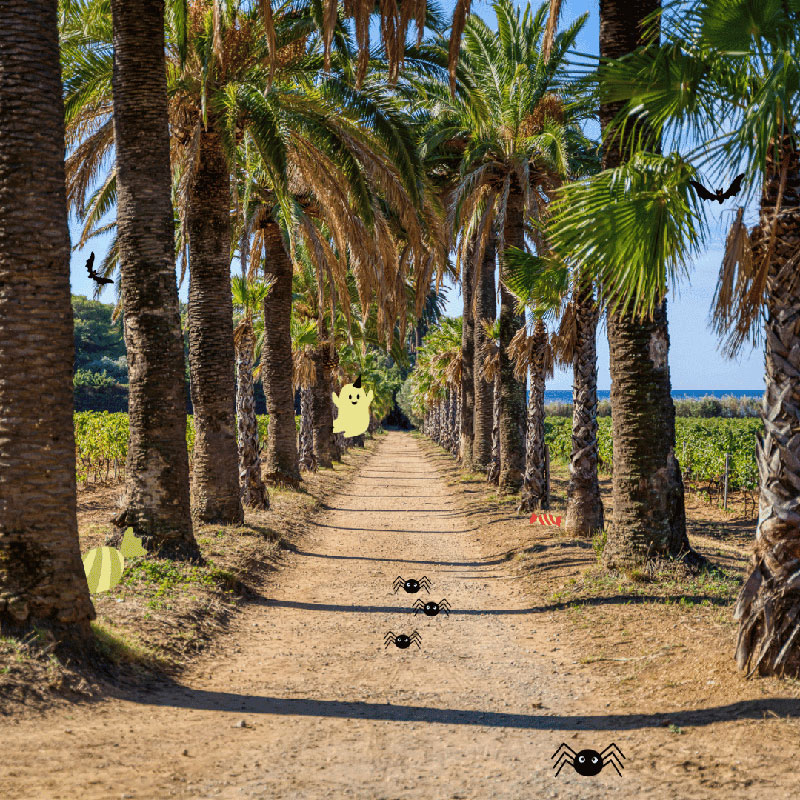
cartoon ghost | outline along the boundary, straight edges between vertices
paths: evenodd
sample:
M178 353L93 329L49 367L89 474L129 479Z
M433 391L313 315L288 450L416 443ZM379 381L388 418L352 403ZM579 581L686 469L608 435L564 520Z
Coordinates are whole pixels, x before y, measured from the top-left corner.
M338 397L334 391L332 398L339 411L338 415L333 424L333 433L342 433L347 437L354 437L366 432L369 426L370 416L369 408L374 396L372 390L365 392L361 384L360 374L356 381L352 384L346 384L342 388Z

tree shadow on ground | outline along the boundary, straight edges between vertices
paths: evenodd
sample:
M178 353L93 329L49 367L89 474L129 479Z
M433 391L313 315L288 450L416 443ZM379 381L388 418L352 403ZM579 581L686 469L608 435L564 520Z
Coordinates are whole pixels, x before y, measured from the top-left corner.
M663 727L676 724L681 727L702 726L722 722L735 722L744 719L760 719L767 715L777 715L784 718L800 718L800 700L786 697L743 701L705 708L669 711L656 714L551 715L510 713L487 710L440 708L424 706L385 704L360 701L320 700L309 698L285 698L193 689L175 682L142 695L131 696L124 692L124 699L141 704L235 713L418 722L449 725L471 725L483 727L549 730L576 730L619 731Z

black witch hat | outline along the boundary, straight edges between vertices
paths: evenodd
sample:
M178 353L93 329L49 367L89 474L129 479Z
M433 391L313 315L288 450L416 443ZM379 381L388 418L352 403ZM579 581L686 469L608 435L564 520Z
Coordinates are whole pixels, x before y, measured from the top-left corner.
M354 388L361 388L361 376L359 373L359 375L355 382L352 384Z

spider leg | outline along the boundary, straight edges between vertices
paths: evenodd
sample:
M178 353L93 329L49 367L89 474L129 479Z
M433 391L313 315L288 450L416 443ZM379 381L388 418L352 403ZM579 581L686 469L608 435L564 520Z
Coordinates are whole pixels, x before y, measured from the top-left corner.
M625 768L619 760L615 753L610 753L607 757L603 758L603 767L610 763L617 771L621 775L619 770Z
M574 758L577 754L570 746L563 742L556 751L551 757L551 759L556 757L563 748Z
M420 599L417 599L412 605L413 610L414 608L414 612L415 614L418 610L422 610L424 607L424 605Z
M574 768L574 762L570 756L566 753L562 753L553 768L558 770L555 772L556 778L565 764L568 764Z
M420 587L425 589L429 594L430 590L430 584L429 580L427 576L423 576L419 581Z
M416 643L419 649L421 649L420 643L421 641L421 636L417 630L414 630L409 638L412 642Z
M399 576L394 580L393 585L394 590L395 594L398 590L398 589L402 587L404 583L404 581L401 576Z
M626 759L620 748L613 742L608 746L600 753L601 757L604 757L605 753L611 749L612 753L616 750L616 753L624 759Z
M388 631L384 638L385 642L385 647L387 647L391 644L395 642L396 638L392 631Z
M442 599L439 604L440 609L442 610L449 616L450 605L446 599Z
M619 768L618 767L616 762L611 758L607 759L609 760L603 760L603 767L604 767L609 764L611 764L617 772L620 777L621 777L621 773Z

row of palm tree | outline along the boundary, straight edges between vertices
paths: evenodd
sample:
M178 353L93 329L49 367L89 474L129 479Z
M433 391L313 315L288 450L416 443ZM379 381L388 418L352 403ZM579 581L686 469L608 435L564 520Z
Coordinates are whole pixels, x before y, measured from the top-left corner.
M246 373L257 358L269 413L266 479L296 485L303 466L326 465L341 447L329 431L330 391L350 368L364 369L368 341L393 349L425 307L434 273L439 284L453 249L468 303L462 322L442 325L416 355L427 428L473 467L487 468L503 493L521 490L521 508L548 506L547 456L542 429L544 381L553 358L574 364L576 378L568 527L582 535L604 524L597 483L594 341L599 313L606 312L611 351L614 440L614 508L605 556L609 568L627 568L657 557L702 561L688 546L670 392L666 287L702 237L701 215L685 184L694 168L659 149L690 126L720 173L731 160L745 166L751 187L762 181L761 224L749 235L739 218L730 236L717 304L717 323L740 344L764 312L767 354L766 436L760 451L762 507L753 572L741 593L739 663L780 672L800 661L796 548L798 472L797 335L797 2L766 4L759 10L740 0L682 2L661 24L658 0L601 3L600 68L580 77L566 60L585 17L558 33L560 1L518 11L506 0L495 2L496 33L458 2L450 35L404 47L409 21L439 25L423 1L410 9L393 4L238 4L231 0L170 1L42 0L12 16L1 49L9 109L24 103L29 119L11 115L0 163L23 165L0 175L6 224L0 234L4 322L0 361L4 386L0 451L14 503L3 507L4 590L0 618L4 627L43 621L70 637L86 638L93 612L78 559L69 370L67 209L84 221L81 242L113 229L115 239L102 269L117 275L130 371L130 442L124 507L115 522L132 526L148 547L178 558L198 558L192 520L239 523L245 502L265 506ZM189 273L189 360L197 436L191 480L186 456L182 341L175 275L176 258ZM238 246L247 282L263 277L263 329L258 336L241 294L244 322L235 327L229 267ZM47 402L28 403L19 376L19 359L46 375ZM368 49L370 15L378 11L387 60L375 58ZM602 164L580 124L600 109ZM24 331L44 318L52 335L18 349ZM305 261L308 315L298 320L296 288ZM304 411L298 453L293 398L299 387ZM41 230L30 233L30 208L48 210ZM34 164L18 142L42 142ZM558 337L547 339L547 319L560 313ZM732 125L728 139L711 136L721 120ZM359 52L351 45L346 17L353 17ZM29 90L25 70L48 77ZM25 13L48 21L25 29ZM64 92L58 77L58 23ZM494 304L496 263L500 308Z
M799 428L797 326L799 173L798 168L798 4L764 4L757 12L747 3L706 0L678 5L664 14L664 40L660 41L662 17L658 2L637 4L633 19L629 4L605 3L601 13L601 65L570 87L577 95L565 108L600 107L603 170L584 159L582 168L560 173L566 182L543 194L540 213L525 212L531 223L526 235L537 254L509 238L499 261L501 283L529 310L533 327L530 337L520 324L513 344L498 331L501 404L514 392L509 363L531 366L523 508L547 503L546 452L541 445L540 415L542 376L547 364L543 317L560 303L561 324L551 344L555 357L574 365L574 411L567 526L574 531L597 530L605 524L597 486L595 331L599 314L605 311L611 355L614 456L613 487L614 516L606 526L605 564L611 569L629 569L660 558L679 558L691 566L703 566L706 560L692 550L687 537L681 476L674 450L674 409L670 396L666 294L704 238L704 216L687 183L695 168L678 154L660 155L665 140L681 148L688 129L700 143L689 157L719 177L729 172L731 163L761 191L760 223L748 232L739 212L730 232L714 305L715 326L732 354L746 341L765 340L767 373L764 416L766 433L758 448L762 501L752 573L743 587L735 613L741 624L736 656L740 667L764 673L795 672L800 664L800 590L796 577L800 559L796 547ZM447 396L421 374L414 377L417 401L433 436L449 447ZM487 158L476 175L469 156L470 136L459 130L464 156L459 174L474 186L501 161L486 142L478 153ZM501 419L500 475L515 471L519 456L507 454L518 433L513 420ZM480 51L496 55L511 32L524 28L524 20L503 20L498 13L498 33ZM502 238L508 226L508 209L493 233ZM491 80L502 87L503 67L491 70ZM513 180L501 185L504 199L513 195ZM464 52L471 46L470 20L464 35ZM475 421L463 439L476 442ZM759 337L756 323L763 317L766 331ZM437 361L432 351L421 371ZM477 118L482 95L469 115ZM493 118L506 122L497 104ZM472 376L470 391L484 383ZM484 188L483 199L498 187ZM501 478L503 489L514 484Z

